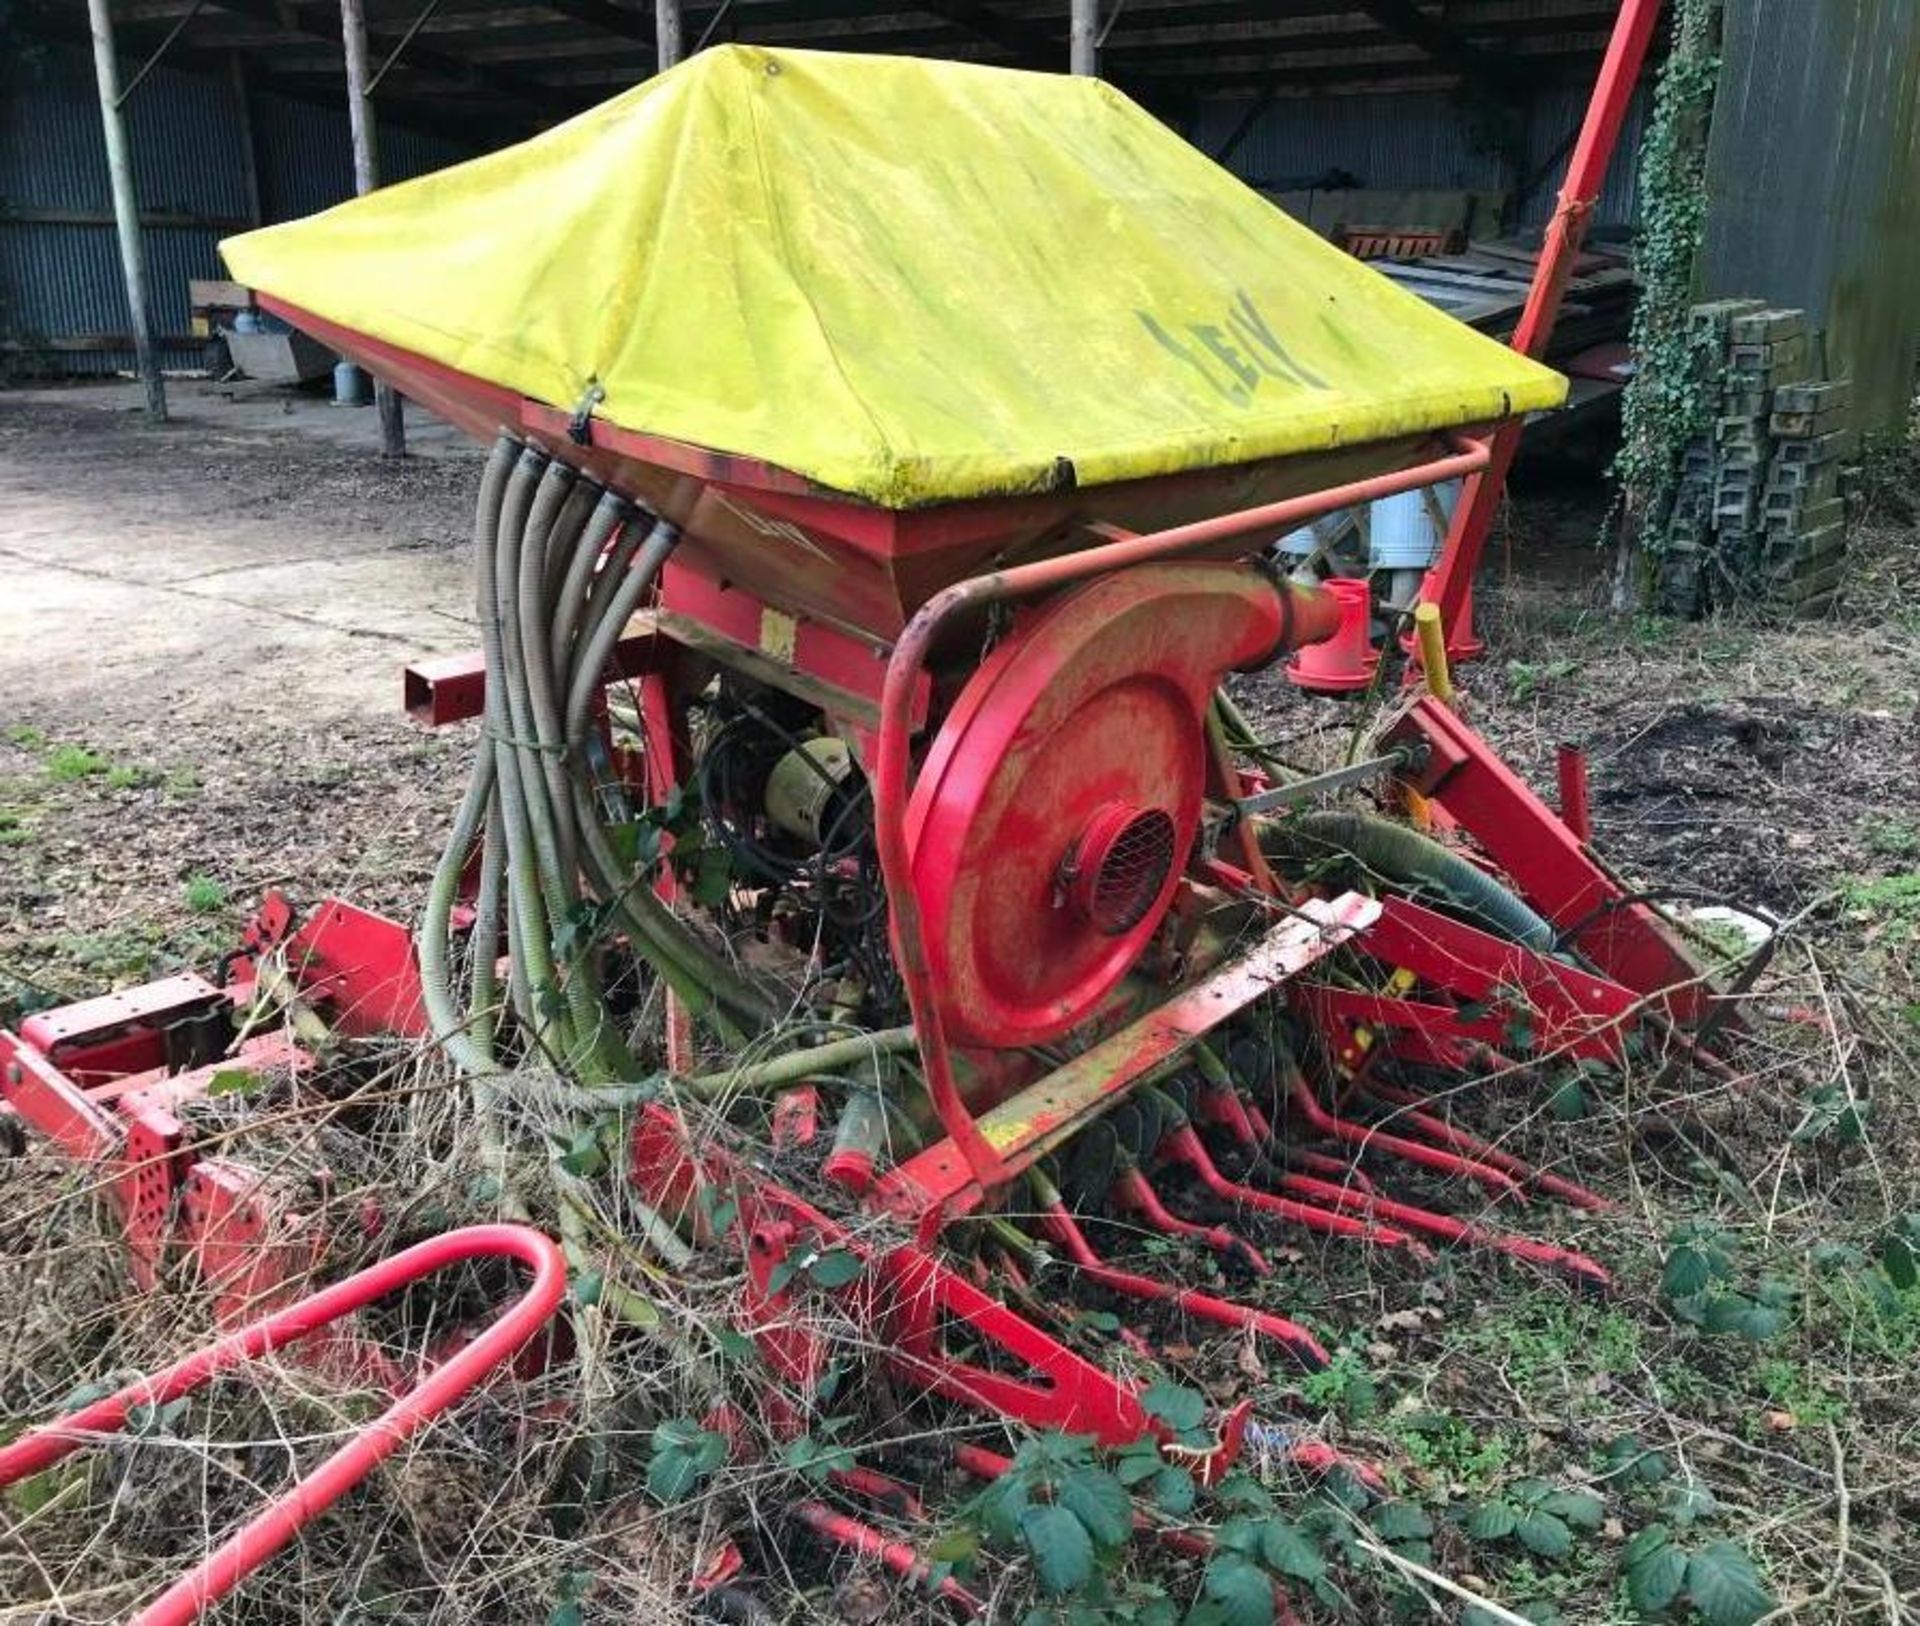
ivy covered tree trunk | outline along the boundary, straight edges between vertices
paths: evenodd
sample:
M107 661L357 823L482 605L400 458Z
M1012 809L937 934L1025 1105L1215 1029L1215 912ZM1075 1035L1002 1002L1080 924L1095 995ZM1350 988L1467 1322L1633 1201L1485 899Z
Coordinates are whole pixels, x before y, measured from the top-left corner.
M1616 610L1626 610L1638 598L1667 613L1692 614L1700 602L1700 574L1698 552L1668 529L1683 447L1710 426L1714 406L1710 367L1689 322L1705 222L1707 137L1720 65L1718 50L1719 0L1677 0L1673 49L1658 78L1651 120L1642 145L1638 190L1640 223L1635 256L1641 291L1631 332L1636 368L1622 399L1622 442L1612 471L1619 487L1615 506L1620 525L1613 598Z

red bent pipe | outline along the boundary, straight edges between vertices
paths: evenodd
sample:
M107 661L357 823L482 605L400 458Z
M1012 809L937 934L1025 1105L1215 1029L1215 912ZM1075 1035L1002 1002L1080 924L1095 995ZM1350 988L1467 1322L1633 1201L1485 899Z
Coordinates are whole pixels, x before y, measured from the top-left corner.
M875 1560L907 1580L923 1585L930 1576L930 1565L912 1546L893 1540L874 1527L815 1501L797 1506L794 1515L820 1538ZM950 1576L942 1579L934 1590L974 1616L985 1615L987 1606L975 1595Z
M1608 1199L1558 1174L1537 1168L1505 1150L1452 1125L1425 1109L1430 1103L1416 1092L1368 1079L1363 1085L1364 1093L1399 1109L1393 1116L1427 1138L1441 1142L1538 1190L1558 1197L1573 1206L1595 1212L1608 1212L1616 1206Z
M1371 1125L1339 1117L1322 1106L1303 1077L1295 1076L1289 1085L1288 1105L1300 1114L1316 1133L1353 1145L1363 1151L1372 1151L1395 1157L1442 1174L1461 1177L1481 1186L1494 1198L1525 1202L1527 1196L1518 1182L1508 1174L1485 1163L1404 1137L1380 1131Z
M918 1040L929 1096L945 1130L981 1185L993 1188L1010 1177L1005 1161L981 1133L961 1095L939 1015L933 972L926 950L906 837L914 700L928 652L948 620L969 609L1046 592L1129 566L1185 555L1245 537L1288 531L1337 509L1479 472L1488 465L1487 444L1453 435L1454 453L1405 470L1142 536L1137 536L964 580L936 593L909 621L890 653L883 687L873 782L877 847L890 904L893 941Z
M1313 1370L1323 1370L1331 1361L1325 1349L1305 1328L1285 1318L1115 1267L1099 1258L1064 1203L1056 1199L1041 1204L1040 1218L1043 1228L1057 1241L1087 1278L1113 1292L1126 1296L1169 1303L1200 1320L1259 1333L1275 1340Z
M247 1326L100 1401L29 1432L0 1451L0 1488L32 1475L125 1426L132 1408L160 1406L200 1388L217 1375L310 1335L355 1310L452 1264L483 1257L516 1258L533 1270L533 1280L522 1296L472 1342L464 1346L135 1616L128 1626L185 1626L290 1542L312 1520L367 1477L378 1464L520 1350L550 1318L566 1290L566 1267L559 1248L540 1232L514 1225L486 1223L431 1238Z
M1226 1201L1258 1210L1320 1234L1337 1236L1379 1247L1400 1249L1418 1260L1431 1258L1429 1251L1406 1231L1303 1203L1230 1180L1218 1167L1191 1126L1184 1125L1164 1136L1158 1150L1168 1161L1188 1168L1207 1190Z
M1225 1256L1241 1259L1256 1275L1265 1276L1272 1273L1272 1265L1252 1244L1225 1227L1201 1225L1182 1219L1167 1209L1159 1194L1139 1168L1128 1168L1118 1175L1108 1193L1109 1206L1119 1212L1135 1214L1148 1226L1164 1234L1193 1238Z
M1450 1243L1488 1248L1532 1264L1558 1271L1587 1286L1610 1291L1613 1279L1596 1261L1576 1251L1489 1229L1452 1217L1373 1195L1364 1194L1304 1175L1286 1174L1280 1182L1296 1194L1353 1213L1381 1218Z

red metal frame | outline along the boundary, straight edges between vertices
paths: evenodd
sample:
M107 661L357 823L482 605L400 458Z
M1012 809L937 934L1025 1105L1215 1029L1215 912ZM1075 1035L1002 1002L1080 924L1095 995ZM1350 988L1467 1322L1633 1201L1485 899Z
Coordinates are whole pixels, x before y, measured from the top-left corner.
M517 1259L533 1271L533 1283L496 1321L444 1361L134 1617L130 1626L186 1626L294 1539L307 1524L368 1476L377 1465L519 1351L550 1318L566 1291L566 1266L558 1247L539 1232L513 1225L480 1225L432 1238L261 1319L73 1414L31 1430L0 1451L0 1488L12 1484L125 1427L133 1410L160 1406L195 1391L220 1374L306 1337L414 1281L457 1263L490 1256Z
M1712 987L1685 954L1671 928L1650 904L1628 897L1568 827L1451 709L1425 695L1384 735L1384 746L1424 748L1423 765L1406 773L1406 784L1441 808L1483 849L1523 897L1612 979L1678 1022L1696 1025L1713 1005ZM1597 979L1580 996L1604 1003L1614 999ZM1528 992L1546 989L1536 978Z
M1461 440L1456 452L1406 470L1144 536L1136 536L956 583L932 597L908 623L888 658L873 784L876 831L899 968L914 1022L930 1097L955 1150L982 1188L996 1187L1012 1175L1004 1152L985 1140L959 1090L914 887L906 823L910 794L913 706L931 650L943 629L964 613L1057 589L1129 566L1177 557L1231 541L1291 530L1329 512L1475 472L1487 465L1485 445Z
M1006 1182L1120 1101L1152 1070L1361 931L1377 917L1377 906L1370 900L1349 893L1331 901L1309 900L1241 956L1175 993L1170 999L976 1119L960 1104L963 1128L989 1152L994 1185ZM918 1224L923 1238L985 1202L993 1189L957 1135L950 1135L886 1174L875 1188L879 1205Z
M629 1176L656 1211L717 1242L706 1217L721 1206L699 1198L707 1188L732 1204L732 1216L719 1235L737 1237L745 1255L749 1285L741 1306L743 1330L753 1337L768 1368L802 1398L811 1396L829 1357L823 1341L794 1310L792 1293L804 1275L793 1267L810 1254L844 1250L862 1261L861 1277L829 1294L871 1337L889 1365L906 1380L945 1398L1041 1428L1089 1435L1112 1447L1153 1435L1208 1483L1225 1473L1237 1456L1250 1410L1244 1406L1226 1414L1216 1446L1199 1451L1176 1446L1129 1386L1075 1352L930 1253L915 1245L869 1246L838 1223L715 1145L695 1145L671 1110L652 1104L635 1121ZM947 1323L964 1323L970 1340L996 1349L995 1366L958 1358L946 1346ZM769 1406L769 1423L780 1433L805 1429L804 1416L776 1395Z
M1623 0L1535 270L1521 317L1510 342L1513 349L1535 358L1543 353L1557 320L1567 284L1617 144L1661 11L1661 0ZM1450 524L1439 561L1423 585L1422 598L1439 605L1450 660L1469 660L1485 650L1472 628L1472 585L1525 424L1516 420L1498 428L1492 436L1488 466L1470 480Z

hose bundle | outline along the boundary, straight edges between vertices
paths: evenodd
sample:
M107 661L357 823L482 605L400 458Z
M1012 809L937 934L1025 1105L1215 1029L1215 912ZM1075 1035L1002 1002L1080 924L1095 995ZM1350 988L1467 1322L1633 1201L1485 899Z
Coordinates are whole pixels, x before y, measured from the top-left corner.
M588 1080L631 1076L636 1067L604 1004L590 948L597 923L608 920L688 1007L728 1033L753 1033L776 1019L776 1004L658 899L647 867L622 859L602 811L589 761L595 697L621 633L654 584L679 535L674 528L545 454L504 434L493 448L481 481L474 528L476 591L486 673L484 729L468 783L431 885L419 942L424 1000L435 1031L456 1066L472 1075L499 1072L501 994L496 969L504 937L511 969L505 1003L531 1050L567 1073ZM463 870L477 842L481 853L464 1002L453 991L451 918Z

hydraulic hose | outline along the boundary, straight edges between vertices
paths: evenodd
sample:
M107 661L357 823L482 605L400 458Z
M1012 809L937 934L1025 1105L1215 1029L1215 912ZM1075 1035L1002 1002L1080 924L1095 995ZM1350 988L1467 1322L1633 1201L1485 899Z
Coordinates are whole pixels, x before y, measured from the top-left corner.
M507 842L507 889L511 954L524 973L530 997L516 1012L537 1043L560 1061L572 1059L566 1012L542 996L557 985L552 956L552 925L545 906L540 855L535 849L529 787L523 779L519 741L526 739L530 728L529 708L519 682L517 619L510 613L522 535L545 459L531 449L523 451L510 476L492 558L475 561L484 578L482 597L486 654L487 684L487 747L493 749Z
M459 1070L475 1076L505 1075L495 1027L501 994L496 969L503 931L510 951L509 1006L523 1030L565 1071L586 1079L632 1076L633 1063L599 993L592 954L569 947L560 965L559 933L582 923L582 881L641 956L692 1007L732 1037L748 1037L777 1021L782 1007L655 896L646 865L637 870L619 854L593 793L588 745L593 703L615 645L678 540L672 527L632 523L641 511L537 451L503 435L483 471L475 512L475 584L487 677L484 735L429 890L419 941L424 1003L436 1034ZM453 991L450 920L466 863L477 842L480 856L465 1010Z
M458 1070L480 1074L492 1070L491 1045L478 1042L468 1027L468 1018L457 1009L451 991L448 959L450 919L466 857L485 817L491 825L499 816L494 805L494 757L490 743L484 740L474 762L467 788L429 887L419 944L423 1002L433 1029ZM504 488L517 452L513 443L503 436L496 444L484 468L476 503L474 547L476 561L492 557ZM483 630L487 621L485 610L491 582L478 586ZM483 938L475 951L490 961L491 943ZM475 1014L488 1010L475 999ZM497 923L497 909L486 916Z
M1351 811L1327 810L1301 813L1281 821L1259 820L1259 844L1269 859L1281 865L1309 863L1339 854L1349 855L1365 869L1410 892L1424 894L1473 917L1478 923L1531 949L1551 953L1556 946L1553 926L1510 890L1463 857L1408 826L1379 817Z

